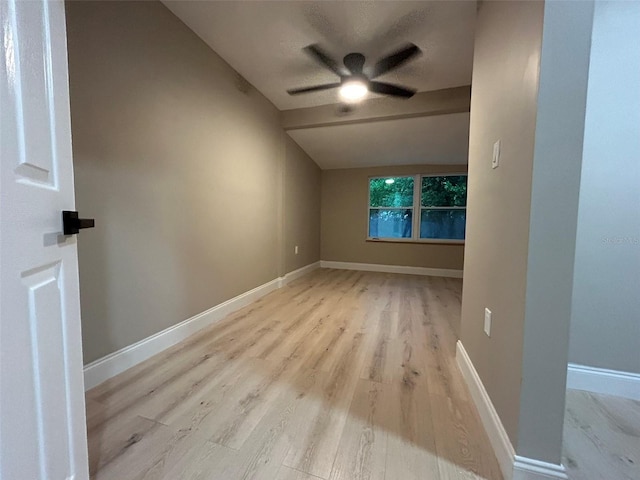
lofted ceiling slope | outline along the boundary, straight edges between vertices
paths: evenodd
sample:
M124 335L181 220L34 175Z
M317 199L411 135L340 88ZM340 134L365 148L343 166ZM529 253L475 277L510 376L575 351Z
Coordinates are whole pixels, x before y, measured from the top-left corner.
M469 85L471 80L476 1L216 1L164 0L165 5L227 62L281 110L297 109L330 105L338 103L337 89L289 97L287 89L338 81L337 77L308 57L302 50L305 46L316 43L338 60L348 53L358 51L367 57L366 67L410 41L422 49L423 54L415 60L388 74L381 76L380 80L412 87L422 92ZM350 154L366 145L355 138L375 138L398 155L384 155L386 165L403 164L410 158L412 163L450 163L454 157L456 163L466 163L466 152L461 162L460 145L468 144L468 114L456 117L455 128L449 132L453 115L447 115L368 122L357 125L335 125L288 133L323 168L347 168L358 166L379 165L382 157L373 158L362 150L362 155ZM449 148L440 149L441 156L425 155L446 130ZM467 119L467 129L460 128L463 117ZM401 113L403 100L395 100ZM321 150L313 146L328 142ZM369 93L369 101L380 97ZM409 137L408 132L415 132L417 137Z

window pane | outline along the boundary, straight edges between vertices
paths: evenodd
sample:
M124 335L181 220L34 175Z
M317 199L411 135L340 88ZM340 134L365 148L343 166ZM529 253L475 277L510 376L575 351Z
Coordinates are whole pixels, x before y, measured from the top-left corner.
M451 210L445 209L440 209L436 210L421 210L420 238L431 239L449 239L464 240L465 236L466 210L462 209Z
M384 178L378 178L370 179L369 190L370 207L413 207L413 199L414 177L388 177Z
M466 206L467 184L467 175L460 175L454 176L448 175L446 176L431 176L422 178L421 201L421 206L426 207L435 207Z
M370 209L369 218L369 237L374 238L412 238L412 209L388 209L386 210Z

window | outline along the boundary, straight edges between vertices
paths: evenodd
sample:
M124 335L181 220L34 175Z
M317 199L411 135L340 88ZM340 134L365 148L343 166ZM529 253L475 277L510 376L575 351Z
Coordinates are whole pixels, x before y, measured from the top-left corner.
M369 182L369 238L413 238L413 213L415 182L415 177L388 177L386 178L372 178Z
M420 207L420 239L437 239L464 240L465 236L466 212L467 175L448 175L446 176L423 176L421 180Z
M467 174L455 174L453 175L424 175L369 178L368 227L368 238L373 240L382 239L391 239L397 241L445 242L460 243L465 239Z

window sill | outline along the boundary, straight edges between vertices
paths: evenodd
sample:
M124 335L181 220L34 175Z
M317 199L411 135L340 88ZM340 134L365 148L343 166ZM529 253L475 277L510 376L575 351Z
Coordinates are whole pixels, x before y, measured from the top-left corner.
M419 240L398 238L398 239L386 239L367 238L365 242L378 243L383 243L406 244L419 244L423 245L425 244L456 245L464 245L466 241L462 240L456 240L434 239L423 239Z

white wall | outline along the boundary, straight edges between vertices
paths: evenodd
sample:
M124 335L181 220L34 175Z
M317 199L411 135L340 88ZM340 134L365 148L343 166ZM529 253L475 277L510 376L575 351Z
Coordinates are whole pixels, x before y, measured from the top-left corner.
M570 353L570 362L591 366L640 373L640 2L596 1L589 78L575 264Z
M584 0L575 2L545 0L533 166L527 267L521 400L516 451L519 455L559 465L561 457L570 325L581 167L583 152L586 100L594 2Z

